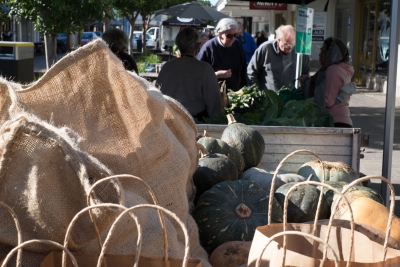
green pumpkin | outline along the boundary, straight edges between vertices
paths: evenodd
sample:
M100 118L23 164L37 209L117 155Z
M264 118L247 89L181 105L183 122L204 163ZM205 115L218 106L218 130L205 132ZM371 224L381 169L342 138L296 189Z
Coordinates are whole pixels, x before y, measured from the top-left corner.
M265 142L263 137L260 132L249 126L242 123L237 123L232 114L228 114L228 119L229 123L222 133L221 139L233 147L235 147L244 158L245 165L244 169L246 170L252 167L256 167L260 163L265 151Z
M269 193L265 191L255 182L243 180L227 181L217 184L209 190L202 194L197 203L193 216L199 228L199 235L201 244L206 250L210 254L220 245L229 241L251 241L257 227L268 224ZM282 209L276 200L274 200L271 212L272 218L272 222L277 223L282 222Z
M289 200L287 210L288 215L287 220L290 223L301 223L315 220L320 191L316 186L307 184L300 186L294 191L289 195ZM284 204L285 198L288 192L297 182L290 182L279 187L275 192L275 197L278 201L282 208L284 208ZM319 219L328 219L330 212L328 202L324 196L322 199L320 212L318 218Z
M323 192L327 200L330 207L331 207L334 200L338 195L336 192L326 187L323 187ZM340 190L338 191L342 191L343 187L349 183L341 181L340 182L336 181L327 181L324 183L331 186L334 188ZM321 191L321 187L319 185L318 187Z
M233 181L238 179L238 173L235 165L232 160L228 157L222 154L209 154L199 159L199 163L197 168L193 175L193 181L196 188L196 193L194 201L195 205L199 197L206 191L212 188L216 184L220 182L227 181Z
M202 136L197 142L205 147L206 150L211 154L220 153L218 154L223 154L229 157L234 163L238 171L239 176L243 171L245 166L245 164L244 159L237 149L231 146L225 142L223 140L207 136Z
M268 192L270 191L271 185L272 180L275 172L275 169L268 168L252 167L243 172L239 177L239 179L253 181L260 185L262 189ZM279 177L280 173L284 173L284 171L280 171L276 178L275 185L275 189L279 188L280 186L284 184Z
M337 162L323 161L324 166L325 170L325 181L339 181L337 182L343 181L349 183L359 178L358 174L347 164L343 162L339 161ZM312 180L317 181L323 182L323 172L321 163L317 160L313 160L306 163L301 166L298 171L297 174L307 178L311 175L313 175Z

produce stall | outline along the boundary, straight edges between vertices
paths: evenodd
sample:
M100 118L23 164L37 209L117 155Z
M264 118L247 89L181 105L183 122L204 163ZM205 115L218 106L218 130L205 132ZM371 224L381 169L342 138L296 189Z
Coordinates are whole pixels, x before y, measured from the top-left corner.
M357 172L359 172L360 164L361 129L357 128L348 128L308 127L267 126L251 126L255 129L259 131L264 138L265 142L265 146L264 155L259 166L271 168L276 168L281 160L290 153L296 150L303 149L307 149L315 153L320 156L322 160L329 161L342 161L350 166ZM293 157L283 166L282 170L289 172L296 172L303 163L316 159L311 155L305 154L300 157ZM227 125L203 124L197 124L198 134L203 134L205 130L211 137L220 138L223 131Z

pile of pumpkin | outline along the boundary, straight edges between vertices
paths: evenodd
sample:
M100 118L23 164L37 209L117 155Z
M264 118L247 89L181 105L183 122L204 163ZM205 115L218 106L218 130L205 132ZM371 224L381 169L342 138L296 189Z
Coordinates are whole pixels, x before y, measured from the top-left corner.
M263 137L258 131L247 125L235 121L233 117L228 117L229 123L223 132L220 139L210 137L206 133L202 136L198 136L197 141L201 150L198 169L194 173L193 178L196 189L194 217L199 229L199 235L201 244L210 256L210 263L215 267L221 266L225 267L236 266L247 263L247 259L253 237L257 227L268 224L268 215L271 223L281 223L283 219L283 209L285 197L292 186L296 184L307 180L322 181L341 191L347 185L360 177L349 165L342 162L332 162L317 160L307 162L300 167L297 173L286 173L280 170L280 164L276 170L257 167L264 153L265 145ZM349 220L349 213L346 205L340 203L335 211L330 212L339 196L332 190L308 184L299 187L289 195L288 218L288 223L301 223L313 221L316 217L317 207L320 200L318 220L329 219L331 215L336 219ZM354 215L355 222L370 226L385 232L388 215L388 209L384 206L382 197L364 182L353 186L346 191L345 195L351 204ZM400 242L400 220L395 218L390 236L396 240L391 243ZM376 218L371 219L369 212L375 213L377 217L387 218L377 222ZM270 203L270 195L271 189L274 193ZM321 190L323 190L323 198L319 199ZM271 181L275 180L271 188Z

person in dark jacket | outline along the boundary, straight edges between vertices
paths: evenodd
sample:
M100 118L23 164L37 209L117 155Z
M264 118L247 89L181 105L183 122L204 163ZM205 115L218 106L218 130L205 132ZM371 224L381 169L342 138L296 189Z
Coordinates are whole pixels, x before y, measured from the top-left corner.
M259 35L256 40L257 47L258 47L263 43L267 41L268 41L268 39L265 35L265 31L262 30L260 33L260 37Z
M219 81L226 80L226 88L237 92L242 87L247 86L246 67L246 59L244 50L240 42L236 40L238 29L238 25L236 20L232 18L224 18L219 21L215 29L216 37L206 42L202 47L196 58L198 59L207 62L212 66Z
M126 70L133 71L139 74L138 68L136 63L133 57L125 52L126 48L128 45L129 41L128 37L125 32L117 28L111 28L103 33L102 38L108 45L111 50L122 62Z

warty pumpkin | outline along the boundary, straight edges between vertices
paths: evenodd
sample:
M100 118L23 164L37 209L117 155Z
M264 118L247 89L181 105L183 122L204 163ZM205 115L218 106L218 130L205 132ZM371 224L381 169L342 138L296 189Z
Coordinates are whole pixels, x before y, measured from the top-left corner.
M339 161L335 162L327 161L323 161L324 166L325 170L325 181L343 181L349 183L359 178L358 174L347 164L343 162ZM313 174L312 180L319 181L323 182L323 171L321 163L317 160L313 160L303 164L296 173L304 177L308 177Z

